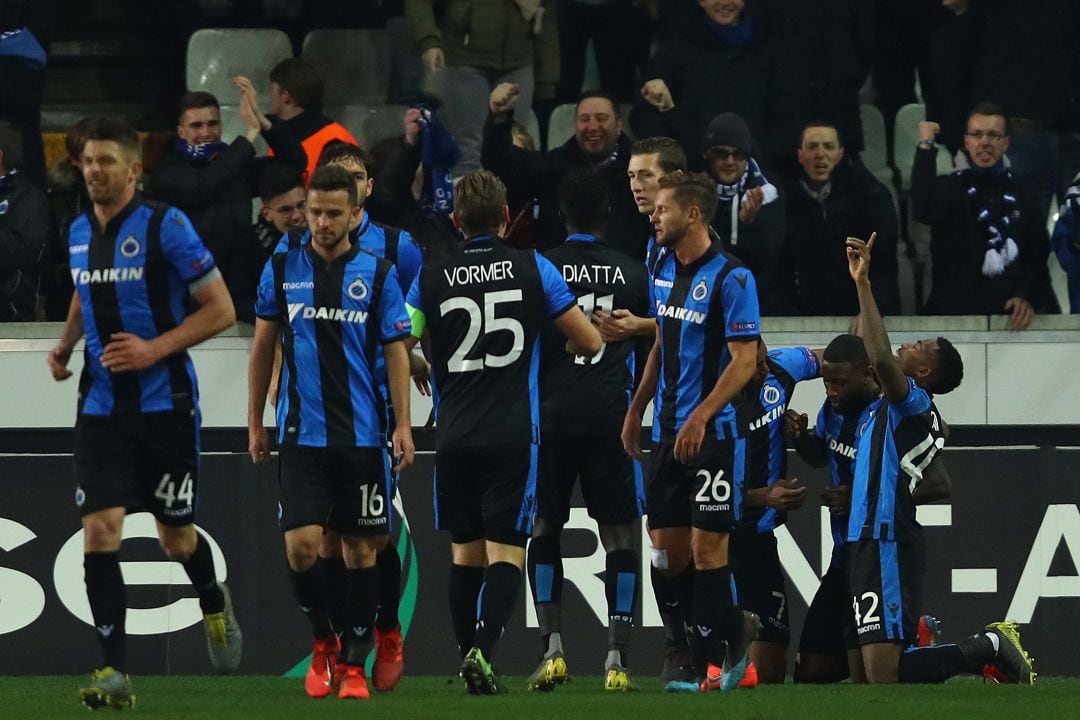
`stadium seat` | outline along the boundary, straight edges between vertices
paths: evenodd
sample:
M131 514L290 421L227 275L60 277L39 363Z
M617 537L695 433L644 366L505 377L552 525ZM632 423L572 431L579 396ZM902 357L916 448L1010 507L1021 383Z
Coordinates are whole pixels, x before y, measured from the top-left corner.
M864 104L860 108L861 123L864 140L864 148L860 156L863 164L873 175L883 182L891 185L893 181L893 169L888 165L887 154L886 132L884 119L880 111L874 105Z
M549 151L562 145L575 133L576 123L575 115L576 111L576 105L571 103L557 106L552 112L549 121L547 137L547 147Z
M337 29L317 29L308 33L303 42L301 57L310 63L318 70L324 81L324 102L328 105L348 105L352 104L379 105L386 102L390 80L390 51L387 33L383 30Z
M398 136L403 133L403 117L408 106L395 104L375 105L350 104L339 106L330 106L325 109L327 116L345 126L365 149L369 149L374 145L385 138Z
M254 84L264 110L270 87L269 72L278 62L292 56L291 42L284 32L274 29L216 29L206 28L193 32L188 42L186 68L186 84L189 91L199 90L213 93L221 103L236 103L240 94L232 83L232 78L239 74L247 75Z
M918 141L918 122L925 120L925 106L921 104L906 104L899 109L896 116L894 131L894 162L900 176L900 191L905 194L910 188L911 174L914 161L914 155Z

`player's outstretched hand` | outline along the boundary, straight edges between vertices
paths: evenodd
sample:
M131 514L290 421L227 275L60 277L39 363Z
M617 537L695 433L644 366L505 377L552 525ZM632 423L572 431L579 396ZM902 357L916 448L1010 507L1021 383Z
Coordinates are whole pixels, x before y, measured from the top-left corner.
M100 359L103 366L112 372L140 371L147 368L157 362L158 358L151 343L144 339L131 333L120 332L111 334L109 341Z
M865 242L858 238L848 237L846 241L846 248L849 266L849 273L855 282L864 282L869 279L870 255L876 239L876 232L873 232L868 241Z
M808 415L789 409L783 417L782 430L785 440L791 442L798 436L807 432L808 426Z
M805 486L797 487L799 482L797 478L781 479L767 489L765 506L785 512L795 510L802 506L806 498L807 490Z
M626 413L621 434L621 439L625 452L634 459L643 460L644 456L640 446L640 437L642 425L641 418L631 410Z
M258 464L264 463L269 461L271 456L270 442L268 432L264 426L257 427L249 427L249 453L252 459L253 463Z
M841 486L827 488L821 495L821 500L823 505L829 508L831 514L838 515L845 515L850 512L851 502L851 485L839 485Z
M684 464L689 464L699 455L705 432L706 421L702 419L695 413L691 413L677 434L673 452L675 461Z
M400 472L412 464L415 458L415 448L410 427L404 426L400 426L393 431L392 442L394 458L393 470Z
M67 367L69 361L72 353L72 349L60 343L50 352L47 358L47 362L51 373L55 381L61 381L71 377L72 373Z

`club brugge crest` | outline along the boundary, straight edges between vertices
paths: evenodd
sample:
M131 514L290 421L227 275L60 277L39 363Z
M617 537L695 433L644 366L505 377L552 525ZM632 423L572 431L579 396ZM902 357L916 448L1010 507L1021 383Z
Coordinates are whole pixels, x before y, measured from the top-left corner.
M349 297L355 300L362 300L368 296L368 288L361 277L358 276L356 279L351 282L347 288L347 293Z
M774 385L770 384L763 385L762 394L762 400L765 405L773 405L779 402L781 398L781 390Z
M120 243L120 251L123 256L127 258L132 258L139 254L141 246L134 234L130 234Z
M708 287L704 279L701 279L694 287L691 295L694 300L699 302L704 300L708 294Z

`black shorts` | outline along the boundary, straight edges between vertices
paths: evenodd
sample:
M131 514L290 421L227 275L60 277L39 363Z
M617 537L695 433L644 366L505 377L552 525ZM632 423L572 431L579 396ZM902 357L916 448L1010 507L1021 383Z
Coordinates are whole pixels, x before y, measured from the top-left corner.
M280 489L279 524L283 532L299 527L317 524L346 536L371 536L389 533L391 529L392 509L392 492L389 454L384 447L354 447L332 448L286 445L281 448L279 485Z
M757 640L788 645L790 641L790 624L784 574L781 565L774 533L770 531L765 533L749 532L737 532L731 535L729 559L736 590L735 602L740 608L754 612L761 618L762 626Z
M641 517L644 511L644 494L642 473L639 464L627 455L618 437L606 437L564 433L543 433L539 453L539 475L537 487L537 517L563 525L568 521L574 483L580 478L581 490L589 514L599 525L617 525L628 524Z
M696 459L689 466L676 462L673 456L674 443L660 443L653 449L650 465L650 478L646 493L646 509L649 529L679 527L691 527L714 532L730 532L741 517L745 462L745 438L719 440L706 438Z
M499 543L524 547L531 532L535 505L536 470L538 446L533 443L515 442L485 446L438 449L436 457L435 488L434 504L436 529L449 531L453 543L465 543L483 539Z
M832 561L811 603L804 621L799 647L800 655L844 656L849 645L844 636L849 627L854 630L849 621L852 615L851 596L848 590L848 579L844 553L845 545L834 548ZM857 639L852 647L857 647Z
M849 589L848 600L849 615L847 638L857 638L858 646L885 642L909 645L915 642L924 566L924 549L921 542L903 543L874 540L870 539L847 543L847 562Z
M108 508L123 507L130 511L149 510L161 524L180 527L194 523L198 488L200 414L197 409L190 407L181 410L110 416L80 415L75 426L74 449L76 487L75 499L82 516Z

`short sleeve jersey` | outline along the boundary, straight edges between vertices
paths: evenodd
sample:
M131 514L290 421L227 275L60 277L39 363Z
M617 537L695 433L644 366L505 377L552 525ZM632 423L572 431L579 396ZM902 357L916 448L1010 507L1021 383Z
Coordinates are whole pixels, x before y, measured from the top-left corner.
M945 444L942 421L927 392L918 386L913 379L908 378L908 395L901 403L891 403L883 397L870 404L867 422L857 428L855 468L852 496L852 508L848 526L848 540L871 539L890 541L911 541L918 538L920 531L911 494L915 486L922 478L922 473Z
M542 431L554 431L588 435L610 436L619 434L630 400L634 376L634 341L630 340L604 344L597 356L591 358L569 355L565 349L566 338L552 325L547 323L541 337L541 353L540 382ZM640 262L598 241L592 235L571 235L565 243L544 253L566 281L586 316L598 310L610 313L616 309L624 309L639 317L652 315L653 311L646 270Z
M813 433L825 442L830 473L830 487L852 486L854 477L858 430L866 425L870 418L870 408L874 403L867 404L846 414L836 409L826 400L819 411ZM846 543L849 515L830 514L831 530L835 547Z
M661 442L673 442L679 430L690 414L712 390L731 359L727 344L731 340L748 341L757 340L761 331L756 284L752 273L724 250L716 240L702 256L688 265L679 262L674 252L664 247L656 255L651 272L653 300L661 338L660 349L661 368L654 401L653 440ZM740 437L733 406L729 402L707 426L706 436L718 439Z
M307 243L301 247L274 256L264 269L258 291L256 315L263 319L281 323L283 360L277 409L278 435L280 444L319 447L379 447L385 443L385 400L376 377L376 359L382 345L407 338L411 328L393 265L353 244L346 253L327 264Z
M734 402L741 432L746 439L746 486L748 490L771 486L786 476L787 467L786 450L782 431L783 419L797 382L820 377L819 363L813 352L807 347L772 349L767 356L768 373L761 385L747 385ZM773 508L745 507L739 529L746 531L769 532L785 522L786 514Z
M407 303L413 322L413 334L419 338L426 328L430 335L434 381L438 448L486 445L507 442L537 442L539 431L539 335L544 323L563 314L578 303L561 275L548 260L532 251L509 248L496 238L479 237L463 243L422 268L409 292Z
M79 414L96 415L159 412L197 405L197 382L193 364L187 351L177 353L141 371L113 373L102 366L100 358L113 333L125 332L150 340L180 325L189 313L191 286L215 271L214 258L201 241L187 217L175 208L136 197L100 231L91 211L74 218L69 231L70 273L80 299L85 333L85 362L79 386Z

